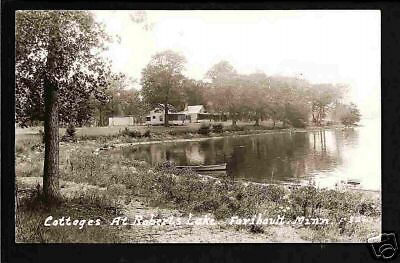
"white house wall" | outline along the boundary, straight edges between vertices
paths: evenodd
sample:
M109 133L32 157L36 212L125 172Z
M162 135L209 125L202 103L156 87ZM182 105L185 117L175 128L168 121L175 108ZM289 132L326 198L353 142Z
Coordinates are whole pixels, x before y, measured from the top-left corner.
M164 113L153 113L151 114L150 115L150 119L151 117L150 123L151 125L155 125L164 124ZM160 121L160 116L163 119L161 120Z
M109 126L129 126L134 125L134 122L133 117L109 117Z

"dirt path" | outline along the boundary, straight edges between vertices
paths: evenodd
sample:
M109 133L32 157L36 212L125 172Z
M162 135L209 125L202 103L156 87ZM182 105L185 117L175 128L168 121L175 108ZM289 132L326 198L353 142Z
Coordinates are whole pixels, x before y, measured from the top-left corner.
M144 203L138 199L125 206L124 211L124 215L128 217L128 222L134 222L136 216L143 216L143 218L149 218L153 215L157 218L168 218L172 216L176 218L178 217L182 219L183 224L176 226L169 225L159 226L151 226L135 225L127 227L123 234L124 238L131 242L139 242L174 243L261 243L284 242L308 242L300 237L295 231L295 229L289 226L270 226L266 227L264 233L252 233L246 228L235 228L234 226L228 225L227 221L222 220L213 225L208 224L196 225L189 225L185 222L192 222L195 220L188 221L189 216L177 210L145 206ZM196 216L201 218L202 216Z

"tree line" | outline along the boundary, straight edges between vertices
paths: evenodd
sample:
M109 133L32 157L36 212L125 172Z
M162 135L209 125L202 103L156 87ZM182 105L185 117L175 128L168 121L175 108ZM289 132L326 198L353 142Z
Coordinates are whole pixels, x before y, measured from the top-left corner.
M154 107L160 103L167 105L172 105L181 110L185 104L193 105L200 104L205 105L208 111L227 116L235 127L238 120L254 121L254 125L259 125L262 120L272 120L274 126L279 121L286 125L291 125L295 127L304 127L311 123L315 125L323 125L328 113L336 113L331 115L335 121L344 121L345 116L353 115L353 118L347 118L347 124L353 124L359 121L360 113L355 104L344 105L342 101L348 88L345 84L312 84L306 80L301 78L278 76L267 76L263 71L250 74L241 74L227 61L221 61L210 68L205 75L205 81L189 79L183 75L186 59L178 53L168 50L154 55L148 65L143 69L141 81L142 88L141 93L143 101L148 107ZM169 116L165 116L167 125Z
M172 105L174 109L183 110L185 105L204 105L208 111L218 114L225 119L230 119L234 127L239 120L253 122L257 127L262 121L271 120L273 129L279 121L283 126L304 127L311 124L319 126L324 124L325 118L330 114L330 120L339 121L346 125L352 125L360 120L360 114L356 105L352 103L347 105L342 102L349 87L343 84L313 84L302 78L279 76L269 76L262 72L247 74L241 74L227 61L221 61L210 68L205 75L203 80L190 79L184 75L186 59L177 52L167 50L154 55L142 72L142 76L140 80L141 90L132 88L136 81L121 73L115 74L109 72L102 85L91 91L84 91L78 84L64 93L59 111L59 117L62 125L67 125L71 123L77 126L86 126L90 125L107 126L109 117L116 116L132 116L135 123L143 123L150 110L162 104L167 106ZM19 109L26 107L25 115L17 114L22 125L28 125L43 120L44 108L40 92L30 95L30 103L20 96L17 102ZM168 126L168 115L166 114L165 122Z
M360 120L359 110L355 104L346 105L341 102L345 95L348 87L342 84L313 84L302 78L279 76L267 76L263 71L249 74L241 74L227 61L221 61L212 66L205 75L203 80L190 79L184 75L186 60L181 54L170 50L156 53L142 71L140 82L141 90L133 89L135 81L123 74L111 72L110 65L89 53L95 46L98 51L106 40L93 42L100 37L93 35L104 33L93 20L91 30L85 33L85 39L80 39L81 35L66 43L82 43L83 47L63 43L64 70L54 73L59 75L59 87L58 116L61 125L72 124L78 126L107 126L109 116L133 116L136 123L142 123L150 110L161 104L166 105L165 113L167 113L169 104L182 111L185 105L205 105L208 111L219 114L232 121L234 127L239 120L252 121L257 126L264 120L272 120L273 129L278 121L287 126L304 127L310 124L323 125L328 113L335 120L350 126ZM40 48L21 44L20 39L17 48L16 120L22 126L36 125L45 119L45 96L38 87L45 84L45 72L49 63ZM17 30L17 40L25 37L22 30ZM27 14L23 14L17 19L28 23L22 19ZM168 114L165 114L165 124L168 125ZM37 12L29 19L36 19ZM67 17L71 19L81 19L78 17Z

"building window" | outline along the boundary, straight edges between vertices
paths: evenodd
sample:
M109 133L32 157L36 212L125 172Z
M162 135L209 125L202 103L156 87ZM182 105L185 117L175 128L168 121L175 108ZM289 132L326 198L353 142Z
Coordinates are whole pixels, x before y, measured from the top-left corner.
M153 114L152 118L155 119L156 118Z
M160 121L163 121L163 117L161 115L160 117Z

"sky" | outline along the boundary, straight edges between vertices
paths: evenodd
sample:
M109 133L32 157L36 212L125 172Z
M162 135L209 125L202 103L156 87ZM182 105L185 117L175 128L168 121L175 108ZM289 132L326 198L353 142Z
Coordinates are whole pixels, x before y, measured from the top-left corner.
M134 88L140 89L141 72L154 54L167 49L177 51L186 57L187 61L185 76L196 79L204 79L207 71L211 66L222 60L228 60L239 72L244 74L260 71L270 75L301 76L313 83L345 83L350 86L349 101L356 102L365 118L380 117L380 73L381 53L380 10L292 10L270 11L258 10L234 11L214 10L204 11L200 10L186 11L151 10L146 12L146 23L151 25L151 30L146 30L142 23L135 23L129 18L133 11L95 11L96 20L105 24L108 33L114 36L118 35L120 40L113 43L105 54L112 62L114 71L124 73L138 81Z

